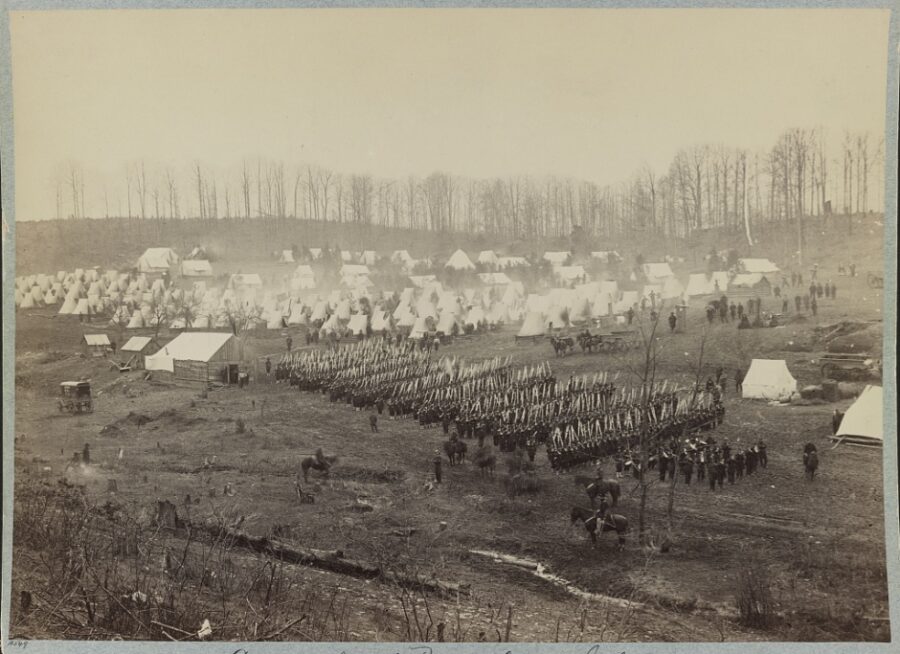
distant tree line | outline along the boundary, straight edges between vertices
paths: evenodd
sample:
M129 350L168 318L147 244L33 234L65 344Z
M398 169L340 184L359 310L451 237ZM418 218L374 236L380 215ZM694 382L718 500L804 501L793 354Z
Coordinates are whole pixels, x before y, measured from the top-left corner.
M874 181L883 170L883 140L877 142L867 133L845 133L841 142L830 147L823 130L794 128L784 131L769 151L757 152L722 146L700 145L679 149L664 174L645 166L615 185L550 176L471 179L436 171L425 178L383 179L361 174L342 174L314 165L286 166L283 161L243 160L236 175L223 175L194 161L189 177L168 167L148 173L144 160L125 165L121 180L98 182L90 204L86 204L84 171L78 163L69 163L56 177L56 218L119 217L146 220L197 218L204 220L272 218L369 225L440 232L466 232L529 240L583 233L604 239L646 233L686 238L698 230L727 226L751 234L754 224L796 220L802 248L803 216L864 213L869 210Z

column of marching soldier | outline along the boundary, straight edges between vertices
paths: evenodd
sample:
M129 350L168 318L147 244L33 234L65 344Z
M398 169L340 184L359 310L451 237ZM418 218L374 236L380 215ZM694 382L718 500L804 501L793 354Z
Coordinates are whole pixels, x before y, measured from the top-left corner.
M701 441L696 433L717 427L725 415L719 392L696 389L689 392L668 390L666 383L647 400L638 392L617 388L606 374L556 381L547 363L513 370L508 361L497 358L472 364L453 357L442 357L405 345L375 339L330 350L316 350L284 355L276 367L276 379L304 390L328 394L332 402L345 401L358 409L375 408L380 415L386 408L391 418L414 417L423 428L438 425L452 438L477 438L480 446L488 436L503 453L523 448L533 461L538 446L545 445L551 467L559 472L612 457L620 476L628 471L639 477L641 456L638 450L641 430L650 435L643 440L649 449L648 468L658 470L662 479L680 472L688 484L696 473L698 481L710 480L710 488L721 487L726 478L731 482L767 464L765 444L761 441L748 449L731 448L726 441L720 445L711 437Z

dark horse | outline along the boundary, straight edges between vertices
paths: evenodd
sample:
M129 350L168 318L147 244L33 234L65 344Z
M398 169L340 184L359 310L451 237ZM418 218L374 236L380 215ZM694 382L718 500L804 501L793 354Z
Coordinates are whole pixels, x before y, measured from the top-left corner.
M813 482L818 465L818 458L816 450L812 450L804 453L803 458L806 478Z
M580 486L584 486L586 492L590 499L592 508L594 507L595 501L598 496L602 498L608 493L611 499L611 506L615 507L621 494L621 487L618 481L614 480L605 480L597 479L581 475L576 475L574 479L576 485Z
M604 500L599 510L595 512L585 508L576 506L571 509L570 520L572 525L581 520L594 545L598 544L597 531L598 522L600 525L600 535L609 531L616 531L618 538L618 550L624 549L625 541L625 535L628 531L629 527L627 519L624 515L608 513L608 506Z
M467 446L464 441L457 439L452 439L444 442L443 444L443 448L449 460L451 467L465 460L467 450Z
M570 337L551 337L551 344L557 357L566 355L569 350L574 349L575 345L574 339Z
M474 458L474 462L483 476L487 475L493 477L496 465L496 455L488 448L482 447L477 450Z
M305 482L308 482L308 474L310 469L320 471L327 475L331 467L337 460L337 456L324 456L320 447L313 456L304 457L301 461L301 468Z

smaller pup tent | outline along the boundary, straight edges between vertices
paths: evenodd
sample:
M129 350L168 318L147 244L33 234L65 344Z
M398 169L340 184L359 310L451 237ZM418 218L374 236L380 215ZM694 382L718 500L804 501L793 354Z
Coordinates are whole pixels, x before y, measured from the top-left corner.
M758 399L786 401L797 391L797 382L788 369L785 360L753 359L749 369L742 383L742 397L746 399Z
M883 387L868 385L850 408L846 412L836 433L832 438L839 441L864 445L882 446L884 438L883 425Z

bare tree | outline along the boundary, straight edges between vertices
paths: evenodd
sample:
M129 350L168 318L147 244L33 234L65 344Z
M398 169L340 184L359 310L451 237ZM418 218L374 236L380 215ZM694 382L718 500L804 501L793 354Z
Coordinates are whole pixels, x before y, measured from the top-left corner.
M204 194L205 196L205 187L201 168L199 163L195 161L195 177L198 201L199 209L199 218L202 219L206 218L205 201Z
M246 160L245 160L242 167L241 184L243 202L245 214L245 218L249 219L251 210L250 191L250 178L248 173Z
M79 218L79 210L80 206L79 197L79 174L80 172L78 166L74 163L70 163L69 168L69 183L72 194L72 217L75 219Z
M164 326L168 325L172 317L173 317L169 306L166 302L162 294L155 294L150 304L151 310L150 324L153 329L153 336L154 340L158 339L160 330Z
M143 159L136 168L136 173L141 219L146 219L146 208L147 186L145 167Z
M232 331L235 336L252 327L261 319L262 313L262 307L255 305L250 305L240 302L232 302L228 301L222 309L220 314L227 322Z

